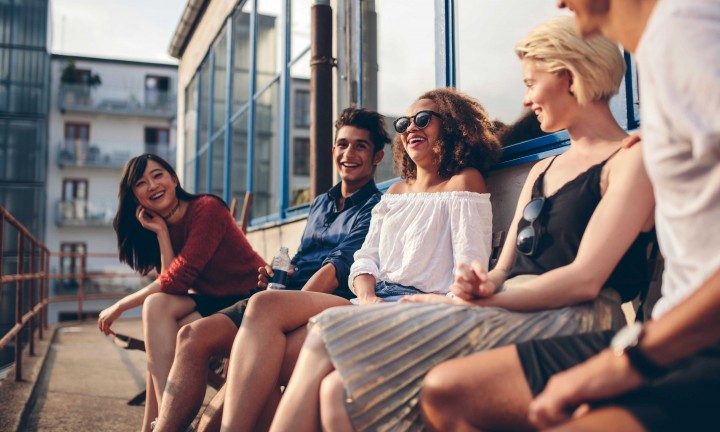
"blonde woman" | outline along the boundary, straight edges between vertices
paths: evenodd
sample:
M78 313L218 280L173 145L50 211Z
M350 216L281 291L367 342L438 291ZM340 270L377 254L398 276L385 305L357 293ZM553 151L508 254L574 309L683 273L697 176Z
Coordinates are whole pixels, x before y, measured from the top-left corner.
M524 103L536 114L544 132L568 129L571 147L562 155L539 162L532 169L523 188L509 234L496 268L488 272L480 261L460 266L452 290L458 298L419 295L407 298L408 303L329 310L311 319L312 328L270 430L316 430L320 425L327 430L413 430L422 428L419 406L423 378L431 368L443 361L524 340L620 327L625 323L620 302L634 297L644 283L645 251L653 224L653 198L651 186L643 168L639 145L623 151L619 145L627 134L614 120L607 101L616 92L624 74L624 62L617 46L606 39L581 40L570 17L552 19L531 32L515 49L522 63L527 91ZM462 375L471 381L474 367L483 369L492 365L467 363ZM446 430L446 426L433 424L438 430Z

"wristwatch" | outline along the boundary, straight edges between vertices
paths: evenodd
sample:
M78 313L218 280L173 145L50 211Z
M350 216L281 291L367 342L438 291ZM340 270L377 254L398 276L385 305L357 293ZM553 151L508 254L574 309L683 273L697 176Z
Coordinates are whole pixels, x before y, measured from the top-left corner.
M636 322L621 329L612 339L610 343L610 347L614 354L619 357L623 355L627 355L629 362L634 369L647 380L655 379L664 375L667 371L665 368L658 365L648 357L642 350L639 345L645 333L643 323Z

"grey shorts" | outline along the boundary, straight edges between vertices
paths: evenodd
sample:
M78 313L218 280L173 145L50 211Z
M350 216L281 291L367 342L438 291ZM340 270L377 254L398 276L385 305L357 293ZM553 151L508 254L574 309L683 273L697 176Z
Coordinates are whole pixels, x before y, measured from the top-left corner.
M720 345L715 345L675 365L668 374L647 384L636 390L616 398L595 403L594 406L599 407L607 405L618 406L627 410L650 431L693 431L718 430L720 422L715 411L720 404ZM534 396L541 392L552 375L574 366L605 349L613 336L612 332L602 332L553 338L544 340L535 340L517 345L518 354L527 380Z
M249 301L249 298L245 298L223 309L216 312L216 313L225 315L235 323L235 325L239 328L242 322L243 317Z

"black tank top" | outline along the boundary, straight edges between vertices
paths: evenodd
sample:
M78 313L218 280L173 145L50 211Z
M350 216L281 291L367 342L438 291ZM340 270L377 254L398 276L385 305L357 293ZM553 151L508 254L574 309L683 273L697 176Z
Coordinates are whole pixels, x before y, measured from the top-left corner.
M542 212L534 226L540 230L540 237L533 256L516 253L516 259L507 277L528 274L538 275L569 264L575 259L584 232L593 213L601 198L600 181L602 169L609 159L616 155L616 150L607 159L593 166L565 184L557 191L546 198ZM623 301L631 300L648 284L647 269L647 245L654 237L654 230L647 233L641 233L622 258L604 286L613 288L619 293ZM555 159L555 157L538 177L533 185L532 198L544 196L543 183L545 175ZM530 223L522 218L518 225L518 232Z

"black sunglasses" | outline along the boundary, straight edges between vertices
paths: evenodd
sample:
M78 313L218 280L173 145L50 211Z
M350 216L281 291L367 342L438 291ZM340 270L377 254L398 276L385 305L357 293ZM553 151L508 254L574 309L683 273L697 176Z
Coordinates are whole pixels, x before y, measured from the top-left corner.
M400 117L393 122L394 127L397 133L405 133L410 126L412 120L418 128L422 129L428 126L431 121L433 115L434 115L441 119L443 118L441 115L431 110L423 110L418 112L413 116L406 116Z
M539 228L535 229L535 223L538 219L542 211L545 204L545 197L537 197L528 202L523 211L523 220L529 222L529 225L521 229L518 233L516 243L517 250L524 255L532 256L536 249L540 236Z

